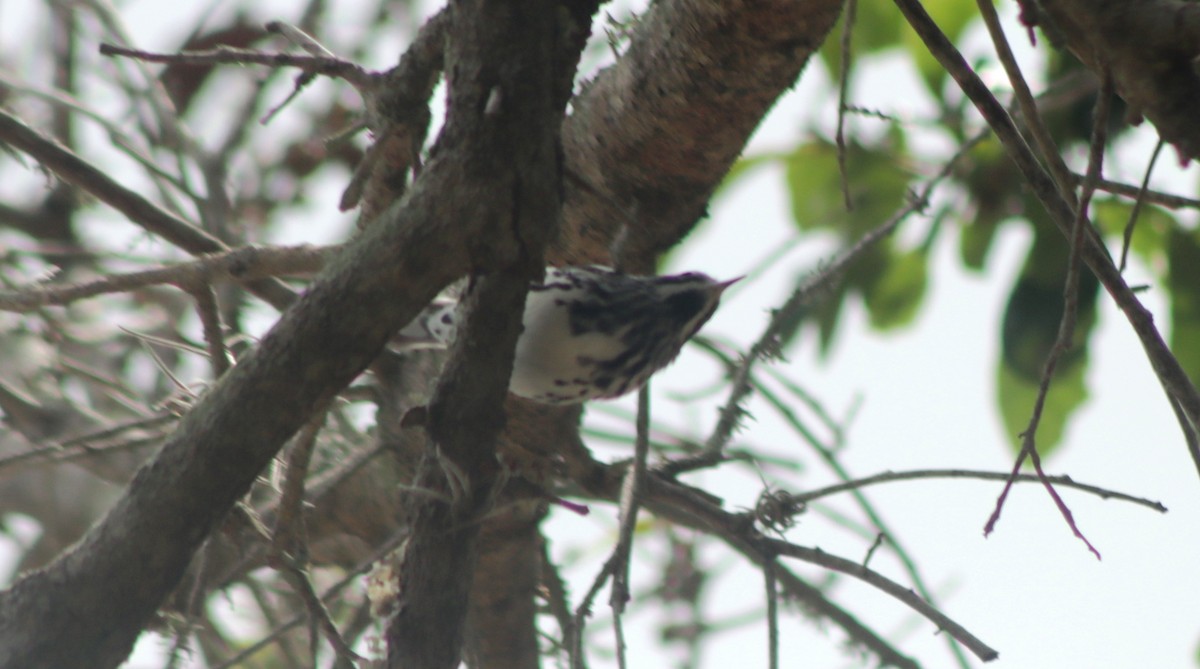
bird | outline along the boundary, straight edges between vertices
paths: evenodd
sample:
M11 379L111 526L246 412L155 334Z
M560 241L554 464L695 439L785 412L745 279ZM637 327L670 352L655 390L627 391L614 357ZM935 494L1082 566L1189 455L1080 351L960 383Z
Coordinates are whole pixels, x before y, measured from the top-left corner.
M547 267L543 281L530 285L522 320L523 330L517 341L509 390L514 394L543 404L566 405L618 397L640 388L651 375L674 361L687 341L714 315L724 291L743 277L721 282L699 272L654 276L628 274L600 265ZM400 333L402 340L447 347L456 337L460 314L456 300L438 298Z

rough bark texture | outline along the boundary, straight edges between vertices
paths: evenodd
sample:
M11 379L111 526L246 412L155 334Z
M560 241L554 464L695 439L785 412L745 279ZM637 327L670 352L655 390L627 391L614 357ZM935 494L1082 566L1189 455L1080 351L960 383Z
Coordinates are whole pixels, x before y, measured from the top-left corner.
M488 217L470 198L449 198L437 195L471 185L449 154L432 162L407 207L391 211L385 224L375 226L347 249L247 357L198 402L155 458L140 470L121 499L72 551L44 569L26 576L0 596L0 667L116 667L128 654L135 639L165 597L176 586L194 552L294 432L368 364L395 330L411 319L439 290L469 268L465 249L454 242L464 227L480 226L472 232L479 235Z
M540 562L538 525L544 514L544 504L511 504L487 522L480 533L479 563L476 569L467 621L466 658L471 667L506 667L512 669L534 669L541 665L536 624Z
M1110 70L1118 93L1129 103L1132 112L1152 121L1163 139L1176 147L1182 161L1200 156L1200 125L1196 120L1200 114L1200 78L1194 60L1200 53L1200 4L1170 0L1040 0L1041 12L1039 18L1049 34L1064 40L1071 52L1099 76Z
M455 669L460 663L471 584L478 558L479 523L493 507L500 469L495 444L505 420L503 405L528 282L541 276L545 244L559 223L561 185L559 130L581 43L559 39L589 26L593 6L568 7L553 1L510 3L460 0L451 7L446 69L451 89L446 139L462 134L462 143L475 149L475 159L463 168L490 177L486 188L463 195L490 203L495 214L495 227L476 242L492 246L497 238L514 238L521 251L513 271L483 278L466 293L468 316L428 410L430 444L416 478L419 488L441 492L442 499L421 498L412 505L400 584L400 611L387 622L388 666Z
M263 341L193 407L157 456L145 466L107 517L64 557L0 594L0 667L115 667L182 576L192 556L290 436L372 361L389 336L449 282L473 269L494 269L536 257L538 243L518 221L541 220L557 199L547 189L547 163L562 171L563 231L548 254L552 262L608 261L617 237L625 264L641 268L685 234L704 213L707 201L772 103L790 86L838 17L840 0L707 3L675 0L656 3L638 22L627 54L578 93L562 131L562 167L545 155L549 127L532 128L488 146L520 109L552 127L570 93L572 59L586 35L590 7L552 8L514 3L473 28L490 39L463 41L469 20L456 17L446 69L453 89L449 124L404 202L387 210L353 240ZM389 632L394 661L419 666L452 666L465 637L471 656L494 666L529 666L533 638L529 568L537 562L536 543L528 540L538 512L485 519L480 540L473 530L438 532L485 509L496 460L489 444L504 417L496 412L514 335L511 310L479 318L468 330L486 330L507 352L460 351L430 412L429 427L447 462L427 458L420 482L449 493L442 474L453 466L467 473L468 487L454 505L416 504L409 553L423 589L404 592L405 605ZM576 430L578 411L533 407L510 399L501 452L520 461L519 474L539 484L554 476L553 454ZM491 286L496 305L517 301L525 268ZM555 69L529 79L520 59L549 47ZM355 504L321 505L310 529L343 527L335 518ZM471 582L481 588L465 632L460 626ZM378 499L395 499L394 482L376 476ZM361 477L343 480L348 495L364 495ZM383 530L388 524L358 523L355 536ZM453 10L477 17L475 3L461 3ZM501 40L502 26L520 30L520 38ZM489 553L475 568L479 540ZM504 164L486 151L510 151ZM499 115L488 114L495 87ZM559 28L550 47L539 39ZM420 616L420 627L400 625ZM455 433L469 422L480 427ZM434 636L414 638L419 628Z
M609 248L623 226L622 261L644 270L654 256L679 241L705 214L708 200L771 106L797 79L801 70L835 23L842 5L840 1L707 2L700 0L658 2L640 19L628 50L617 63L590 82L572 103L573 113L563 127L568 181L566 227L558 248L563 258L573 262L609 260Z
M198 402L155 458L140 470L121 499L75 549L44 569L26 576L0 596L0 667L114 667L128 655L134 640L178 582L197 548L294 432L369 364L395 330L410 320L442 287L474 267L495 268L541 251L527 249L529 228L512 228L514 210L492 207L498 176L478 161L476 142L482 132L496 133L496 120L483 117L485 97L477 96L454 109L445 135L403 207L394 207L341 254L251 353ZM528 92L517 86L498 117L507 119ZM507 80L477 82L486 97L491 86L515 80L511 71ZM462 239L488 240L488 244L463 245ZM555 168L554 155L538 157ZM529 202L506 198L514 208ZM517 187L518 177L512 176L507 187Z
M546 256L555 264L612 263L614 242L625 266L647 272L656 255L680 240L703 217L709 199L771 106L791 86L838 19L841 0L712 3L678 0L657 3L639 20L628 49L614 65L586 84L572 102L572 113L563 126L566 186L562 234ZM518 400L509 402L510 423L501 452L521 460L524 475L539 482L576 429L579 411L533 406ZM527 667L520 643L507 659L493 651L516 643L509 637L523 621L509 617L503 607L472 606L468 641L490 661L480 667ZM509 575L520 574L537 560L534 547L518 534L511 539L531 552L497 546L477 568L474 582L488 584L489 601L514 601L526 594L524 582ZM579 470L566 476L573 480L588 473Z

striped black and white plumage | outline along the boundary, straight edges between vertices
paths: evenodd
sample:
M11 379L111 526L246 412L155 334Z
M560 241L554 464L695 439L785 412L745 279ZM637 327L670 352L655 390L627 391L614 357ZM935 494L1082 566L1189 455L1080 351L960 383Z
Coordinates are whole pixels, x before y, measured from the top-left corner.
M683 346L715 312L722 292L738 279L720 282L698 272L663 276L633 276L599 266L548 268L543 284L531 286L523 317L524 329L516 348L510 392L547 404L569 404L623 395L640 387L654 373L675 359ZM452 302L438 304L420 320L424 331L446 344L454 338L458 314Z

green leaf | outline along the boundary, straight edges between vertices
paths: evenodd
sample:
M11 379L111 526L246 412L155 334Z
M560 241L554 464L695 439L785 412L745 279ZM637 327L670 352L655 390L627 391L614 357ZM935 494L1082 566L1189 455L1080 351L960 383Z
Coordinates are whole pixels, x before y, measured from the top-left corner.
M848 293L846 282L838 282L831 294L822 296L814 306L813 315L817 322L819 334L819 353L822 358L827 356L836 331L836 327L845 298Z
M1169 236L1167 282L1170 292L1170 310L1172 322L1169 344L1184 370L1193 381L1200 380L1200 247L1195 234L1174 229Z
M884 222L905 203L912 174L899 164L904 154L903 147L891 146L876 148L850 144L846 150L847 179L853 210L846 210L841 175L838 165L836 145L822 140L817 140L797 147L786 159L786 176L793 218L800 230L829 229L837 232L842 239L853 240Z
M1058 231L1035 222L1035 238L1006 306L1002 334L1002 353L997 373L998 399L1004 423L1016 449L1020 447L1019 435L1028 423L1046 361L1055 346L1065 305L1063 294L1070 246ZM1088 398L1084 378L1088 357L1088 341L1095 325L1099 282L1091 272L1085 269L1080 273L1075 327L1071 346L1059 358L1037 435L1038 450L1045 455L1060 442L1068 418Z
M864 287L863 294L871 326L879 330L890 330L909 324L917 314L926 290L928 279L927 256L923 249L916 249L912 251L895 253L887 258L885 267L870 286Z
M1130 242L1130 252L1151 267L1161 264L1164 259L1164 250L1168 246L1166 242L1167 237L1178 225L1170 212L1154 205L1144 205L1139 213ZM1093 202L1092 211L1093 220L1105 235L1122 240L1133 209L1133 204L1129 201L1113 197ZM1114 249L1114 256L1119 252Z
M1012 165L998 141L989 138L973 147L962 164L958 176L967 193L972 219L965 223L960 240L960 256L966 266L975 269L982 269L1001 223L1022 210L1021 195L1023 188L1022 178Z
M986 222L977 220L975 223L964 225L960 237L960 256L965 266L973 270L982 270L988 253L999 229L999 221Z
M922 0L922 5L934 21L953 43L957 40L973 18L978 16L976 3L971 0ZM904 45L911 56L918 72L935 97L942 100L942 91L948 75L945 70L932 55L928 48L917 34L906 24L901 37Z
M1087 366L1087 357L1085 353L1073 360L1060 363L1047 397L1036 435L1036 444L1041 455L1048 456L1061 442L1069 418L1086 400L1088 396L1084 378ZM1002 362L997 368L997 392L1003 423L1015 452L1021 449L1021 433L1027 428L1037 394L1038 380L1032 380Z
M891 0L858 0L855 21L851 38L851 47L855 60L863 55L877 53L893 47L901 46L901 30L904 22ZM831 79L835 82L839 80L842 60L842 35L845 16L844 11L828 37L824 42L818 53L828 70Z
M1066 279L1069 245L1057 231L1043 227L1035 229L1035 238L1007 302L1002 329L1002 354L1006 365L1025 379L1036 382L1041 377L1042 369L1056 342L1065 305L1063 294ZM1071 349L1062 354L1060 364L1071 362L1074 358L1086 355L1086 344L1096 320L1096 303L1099 292L1099 283L1094 274L1084 267L1080 274L1076 305L1076 322Z

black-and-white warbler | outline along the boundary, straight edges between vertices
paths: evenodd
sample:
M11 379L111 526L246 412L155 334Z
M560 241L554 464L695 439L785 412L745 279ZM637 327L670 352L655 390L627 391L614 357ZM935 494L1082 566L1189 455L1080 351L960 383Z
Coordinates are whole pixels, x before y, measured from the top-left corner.
M510 391L517 395L547 404L570 404L623 395L642 386L651 375L675 359L684 345L715 312L723 291L739 279L721 282L699 272L654 277L629 275L601 266L547 268L545 282L530 287L523 316L523 331L517 343ZM424 338L444 344L452 343L458 327L457 304L439 300L401 332L402 339L414 341Z

